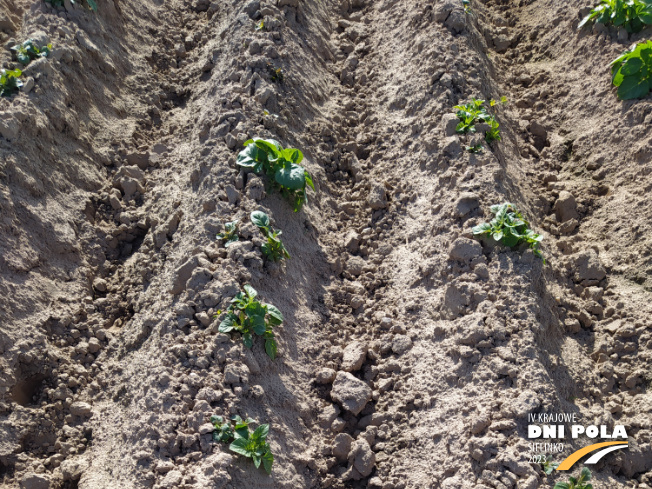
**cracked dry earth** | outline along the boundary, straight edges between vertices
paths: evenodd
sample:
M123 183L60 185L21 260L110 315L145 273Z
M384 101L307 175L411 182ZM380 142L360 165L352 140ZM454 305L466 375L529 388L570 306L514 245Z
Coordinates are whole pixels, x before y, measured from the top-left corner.
M53 54L24 70L35 82L31 92L0 100L0 487L30 489L378 488L547 488L559 480L528 460L527 413L574 412L583 423L627 426L630 448L605 457L594 469L594 488L652 487L650 361L652 357L652 239L646 231L652 212L646 193L652 188L652 101L617 101L605 66L633 41L645 38L601 27L577 33L581 6L558 0L476 0L467 15L458 1L372 0L102 1L97 14L73 6L54 8L40 1L0 0L1 62L11 64L8 47L29 37L54 44ZM303 151L317 188L301 212L266 187L263 178L237 170L236 155L249 137L270 137ZM278 330L279 356L272 362L259 341L248 351L239 340L218 332L214 317L247 282L286 316ZM490 204L514 201L544 237L545 265L529 251L496 248L472 238L470 228L488 219ZM276 460L271 476L211 440L210 415L240 414L271 425L269 440ZM504 95L510 102L494 107L504 138L477 156L463 150L474 138L455 135L452 107L475 96L498 99ZM292 258L281 266L263 261L260 234L247 219L252 210L265 210L279 229ZM239 242L225 249L214 236L232 219L240 219ZM284 70L284 82L271 82L270 66ZM567 445L565 456L584 445L581 440Z

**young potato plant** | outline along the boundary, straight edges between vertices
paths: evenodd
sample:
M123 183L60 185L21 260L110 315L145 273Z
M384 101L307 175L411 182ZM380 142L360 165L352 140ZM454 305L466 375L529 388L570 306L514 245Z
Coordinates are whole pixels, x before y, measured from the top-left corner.
M477 236L487 235L503 245L513 248L523 243L527 243L530 249L532 249L535 255L543 259L545 265L542 253L539 248L543 236L537 234L529 228L529 224L513 204L509 203L498 204L491 206L490 210L495 217L488 223L481 224L472 228L473 234Z
M244 143L245 149L239 153L236 164L244 168L250 168L257 174L263 173L273 179L272 185L280 189L281 194L291 199L293 203L294 211L298 212L306 201L306 185L314 189L312 178L306 169L299 164L303 159L303 155L300 150L293 148L284 149L277 140L253 138Z
M15 54L17 61L21 63L24 66L28 65L31 61L41 57L47 57L50 53L52 49L52 43L39 48L33 39L28 39L21 44L13 47L11 49Z
M552 461L552 456L550 455L545 455L543 454L539 457L544 460L541 462L542 468L544 472L546 475L550 475L559 465L559 463L553 462Z
M480 123L487 123L491 128L486 132L485 137L486 142L490 143L501 139L498 122L493 115L489 114L483 104L486 102L483 100L472 98L472 101L464 105L458 105L453 108L457 110L456 115L460 121L456 127L456 131L463 134L476 132L475 124Z
M594 22L598 22L606 25L611 24L617 27L621 26L625 28L628 33L636 33L641 31L645 27L652 24L652 1L648 0L601 0L599 5L593 8L587 16L582 20L578 26L578 30Z
M225 444L230 443L229 449L236 453L252 459L256 468L258 468L262 465L267 474L271 474L272 467L274 459L269 445L266 440L269 432L269 424L262 424L251 433L248 425L254 422L251 418L244 420L238 415L231 416L232 423L228 422L221 416L211 416L210 420L216 429L213 432L213 440Z
M612 83L618 88L617 93L618 97L623 100L637 99L645 97L652 89L652 41L648 41L635 45L628 51L616 59L611 63L612 79Z
M237 226L239 221L235 219L234 221L225 223L225 232L217 234L216 238L220 240L225 240L224 247L226 248L235 242L239 241L239 238Z
M470 7L471 1L469 0L462 0L462 2L464 9L465 13L469 14L470 12L471 14L471 9Z
M275 67L272 63L267 63L267 67L270 77L270 81L271 81L275 83L282 83L284 80L284 73L282 69L280 68Z
M9 97L15 93L23 86L23 82L18 78L22 75L22 71L18 69L10 70L2 69L0 72L0 96Z
M98 10L97 4L95 0L80 0L80 4L90 9L95 12ZM64 0L45 0L53 6L56 7L64 7ZM75 0L70 0L72 5L76 4Z
M580 477L578 478L570 477L568 483L564 482L560 482L556 483L553 489L593 489L592 484L585 483L591 479L591 473L588 468L584 467L581 471Z
M265 351L273 361L277 354L277 343L274 336L273 327L280 325L283 321L283 317L279 309L272 305L259 302L256 298L258 294L256 290L249 285L244 285L244 292L240 292L231 300L231 304L227 310L227 316L219 326L219 332L224 333L235 331L241 333L244 346L251 349L253 345L253 334L261 336L265 339Z
M269 259L275 262L283 259L290 258L289 254L279 237L282 233L282 231L275 231L270 225L270 219L268 215L261 211L255 211L251 213L251 220L261 231L268 241L262 245L261 249L264 255Z

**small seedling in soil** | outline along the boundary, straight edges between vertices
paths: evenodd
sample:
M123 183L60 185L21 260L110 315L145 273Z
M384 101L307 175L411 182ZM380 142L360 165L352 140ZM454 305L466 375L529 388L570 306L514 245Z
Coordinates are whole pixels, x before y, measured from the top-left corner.
M80 0L80 4L85 6L95 12L98 10L97 4L96 4L95 0ZM64 0L44 0L49 3L55 7L64 7ZM75 0L70 0L72 5L76 4Z
M275 83L282 83L284 80L284 73L282 69L276 67L272 64L271 63L267 63L267 68L270 76L270 80Z
M456 127L456 131L463 134L476 132L475 124L480 123L487 123L491 128L485 133L485 140L489 143L501 139L498 122L493 115L489 114L483 105L485 101L473 98L471 102L464 105L459 105L454 107L457 111L456 115L460 121Z
M645 27L652 24L652 3L648 0L601 0L599 5L592 9L590 13L579 23L578 30L593 22L598 22L606 25L611 24L617 27L621 26L625 28L628 33L636 33L641 31Z
M580 477L578 478L570 477L568 483L564 482L560 482L556 483L553 489L593 489L592 484L587 484L585 483L591 479L591 473L588 468L584 467L581 471Z
M229 247L230 245L239 240L239 238L237 226L239 221L235 219L234 221L225 223L225 232L217 234L216 238L220 240L225 240L224 245L225 248Z
M476 154L478 153L482 153L483 151L483 149L482 144L476 144L478 145L470 146L466 146L465 148L468 152Z
M617 94L620 99L625 100L643 98L649 93L652 88L652 41L648 41L635 45L628 51L616 59L611 63L612 79L612 84L618 87Z
M53 45L49 44L40 48L39 48L33 39L28 39L21 44L13 47L11 49L15 54L17 61L19 62L24 66L28 65L31 61L41 57L47 57L50 53Z
M232 423L228 422L221 416L211 416L210 421L214 426L213 437L214 441L225 443L230 443L229 449L236 453L252 459L256 468L259 468L262 462L264 470L270 475L274 459L269 445L266 440L269 432L269 425L265 424L261 425L252 432L249 429L249 424L255 422L249 418L243 420L238 414L231 417Z
M502 96L500 99L500 103L502 104L506 104L507 102L508 101L506 96ZM495 99L491 99L490 102L490 106L494 106L498 103Z
M530 249L532 249L535 255L543 259L545 264L542 253L539 248L543 236L537 234L529 228L529 224L513 204L509 203L503 203L503 204L491 206L490 210L495 217L488 223L481 224L472 228L473 234L477 236L487 235L503 245L513 248L523 243L527 243Z
M314 189L314 185L311 176L300 163L303 159L303 155L300 150L293 148L284 149L277 140L253 138L244 143L245 149L239 153L236 163L240 167L252 169L257 174L263 173L273 179L272 185L278 188L282 194L292 200L295 213L299 211L306 200L306 185Z
M8 97L12 95L17 92L23 86L23 82L18 78L22 75L22 71L18 69L12 70L1 69L0 72L0 96Z
M265 25L263 20L260 21L260 22L256 24L255 30L258 31L264 31L266 30Z
M462 2L464 9L465 13L471 13L470 2L471 4L470 0L462 0Z
M279 237L282 233L282 231L275 231L270 225L270 219L268 215L261 211L255 211L251 213L251 221L259 228L268 241L262 245L261 249L264 255L269 259L275 262L286 258L290 258L290 256Z
M275 359L277 352L277 343L274 337L273 327L279 325L283 322L283 317L279 309L270 304L261 303L255 299L259 293L249 285L244 285L244 292L240 292L231 300L231 304L227 310L227 316L219 326L219 331L223 333L238 332L242 334L243 343L248 349L253 347L253 334L261 336L265 339L265 351L271 359Z
M559 465L559 463L552 462L552 456L550 455L540 455L540 457L545 460L541 463L543 471L546 475L550 475Z

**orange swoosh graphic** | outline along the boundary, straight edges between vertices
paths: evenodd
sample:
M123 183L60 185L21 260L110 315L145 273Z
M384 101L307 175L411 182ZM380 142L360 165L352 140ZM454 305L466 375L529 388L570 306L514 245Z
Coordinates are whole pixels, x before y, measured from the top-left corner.
M618 442L604 442L591 445L583 448L575 452L568 457L557 467L556 471L564 471L568 470L581 458L585 455L597 449L609 446L618 445L626 445L629 443L626 441L622 441Z

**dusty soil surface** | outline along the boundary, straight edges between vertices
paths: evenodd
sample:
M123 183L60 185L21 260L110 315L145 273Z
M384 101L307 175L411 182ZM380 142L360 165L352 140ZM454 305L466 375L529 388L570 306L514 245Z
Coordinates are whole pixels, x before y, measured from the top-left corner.
M527 413L575 412L585 424L626 425L630 448L608 456L594 468L595 488L652 487L652 319L652 271L649 192L652 187L652 100L619 102L610 84L608 62L650 31L633 36L602 26L577 33L581 7L561 0L475 0L468 15L457 0L226 1L190 0L100 1L97 14L76 6L54 8L40 1L0 0L0 62L11 67L10 43L32 37L54 45L54 53L24 70L34 87L0 104L0 487L30 489L378 488L546 488L563 479L528 461ZM271 137L303 151L317 188L298 214L259 177L239 171L234 160L249 137ZM239 339L218 332L214 317L247 282L284 313L285 323L277 330L279 358L270 361L259 341L248 351ZM211 439L210 415L240 414L271 425L269 438L276 461L271 477ZM470 228L488 219L490 204L513 201L544 236L545 265L528 250L508 250L473 239ZM449 132L452 107L473 97L509 99L492 109L500 122L503 140L477 155L463 151L473 138ZM264 261L260 235L247 218L253 209L269 212L292 257L281 266ZM215 236L232 219L240 219L240 241L226 250ZM272 82L270 69L282 68L284 81ZM580 439L567 445L565 455L588 443Z

